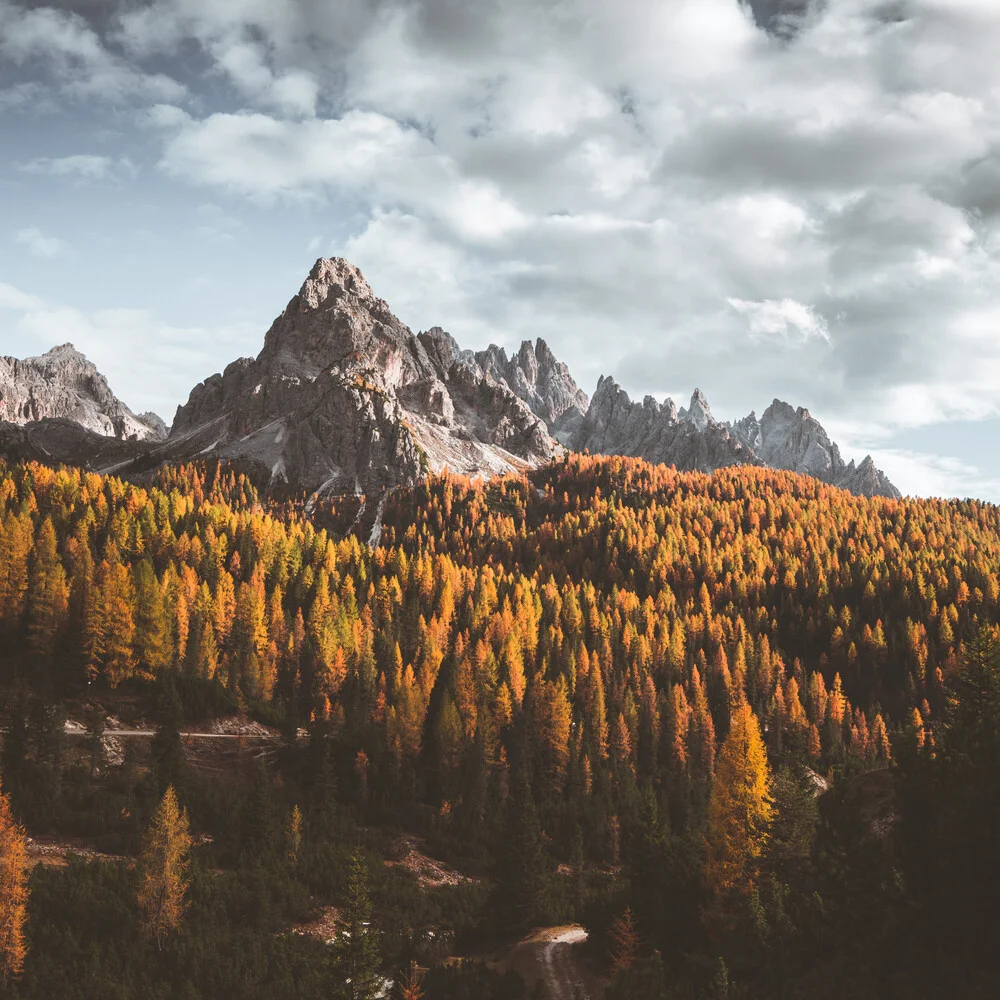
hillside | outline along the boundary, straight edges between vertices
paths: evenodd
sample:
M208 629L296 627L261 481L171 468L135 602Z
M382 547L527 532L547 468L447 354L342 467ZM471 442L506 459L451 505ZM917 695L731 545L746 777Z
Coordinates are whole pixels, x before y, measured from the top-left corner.
M405 823L495 883L487 924L508 931L542 921L585 920L597 948L628 904L646 942L670 954L723 947L734 975L759 984L772 975L766 962L722 941L714 920L742 920L742 903L713 901L700 877L702 835L714 833L713 804L733 726L759 725L777 809L766 863L828 934L856 896L825 882L823 851L871 851L892 865L885 837L899 820L896 791L844 795L858 776L897 767L918 746L946 745L952 700L977 627L1000 618L1000 511L986 504L856 497L806 476L749 467L690 474L632 459L574 456L531 472L485 482L444 475L387 496L379 548L327 534L328 504L307 519L292 505L267 506L247 479L216 465L162 469L154 487L34 464L0 469L0 622L3 678L47 701L145 699L148 713L194 719L243 704L268 722L308 728L308 740L285 751L281 784L247 785L248 809L279 817L297 800L308 806L315 851L330 838L315 809L347 810L353 821ZM4 750L4 784L31 830L101 829L103 847L134 843L134 822L115 806L173 774L200 828L218 839L215 865L257 856L256 821L234 829L221 819L226 792L214 777L184 778L184 761L153 748L149 775L133 788L135 761L110 768L82 800L63 783L36 716L9 699L7 730L39 734ZM833 781L826 832L815 825L815 776ZM884 839L843 840L839 825L856 813ZM300 874L320 900L341 890ZM805 900L816 891L828 892L826 917ZM266 836L280 843L280 819ZM840 942L855 955L862 942Z

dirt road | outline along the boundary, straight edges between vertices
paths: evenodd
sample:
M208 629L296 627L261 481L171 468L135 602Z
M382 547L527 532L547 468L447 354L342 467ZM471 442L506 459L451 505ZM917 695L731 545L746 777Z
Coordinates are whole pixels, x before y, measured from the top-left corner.
M225 725L211 730L183 730L178 733L182 738L219 739L272 740L279 740L282 734L253 723L248 724L241 730L238 725L227 721ZM110 726L102 730L102 737L129 738L153 738L158 730L149 728L124 728ZM79 722L67 721L64 728L66 736L86 736L89 731Z
M539 980L544 982L550 1000L590 1000L600 995L594 977L580 961L579 946L588 939L587 931L577 924L537 929L513 947L500 964L519 972L531 990Z
M180 731L179 735L183 738L228 739L262 740L275 739L280 739L280 736L251 733L244 734L232 733L217 733L198 731ZM142 737L151 738L156 735L157 730L115 729L107 729L102 732L102 736L109 737ZM67 735L86 735L86 732L67 731Z

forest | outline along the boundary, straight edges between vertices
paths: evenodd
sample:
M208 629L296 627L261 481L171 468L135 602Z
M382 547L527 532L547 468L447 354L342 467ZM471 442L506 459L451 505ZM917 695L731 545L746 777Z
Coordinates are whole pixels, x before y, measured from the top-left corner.
M141 482L31 463L0 465L0 997L268 997L527 998L527 984L477 957L533 928L578 923L587 929L587 967L607 998L994 997L1000 805L1000 508L976 501L862 499L804 476L747 466L693 474L632 459L573 455L527 474L483 481L443 474L385 496L377 547L346 530L352 513L315 497L270 498L250 474L215 463L162 468ZM265 755L241 751L222 769L193 764L185 731L233 715L280 734ZM410 834L469 878L429 889L392 861L396 835ZM117 860L71 856L63 866L28 865L25 839L60 835L88 843ZM104 730L109 715L151 726L149 747L109 761ZM287 930L334 905L342 920L332 945ZM70 740L68 716L87 728Z

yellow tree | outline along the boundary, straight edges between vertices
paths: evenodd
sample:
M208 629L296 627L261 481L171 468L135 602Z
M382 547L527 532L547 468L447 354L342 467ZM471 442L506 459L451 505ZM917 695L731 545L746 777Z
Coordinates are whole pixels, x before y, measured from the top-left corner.
M288 860L293 864L297 863L301 849L302 841L302 831L303 817L299 806L295 804L290 814L286 834Z
M49 665L55 653L58 639L67 617L69 609L69 590L65 570L59 557L56 532L51 519L47 517L40 530L32 555L27 598L27 648L42 665Z
M25 834L12 815L9 798L0 789L0 969L3 981L20 977L27 951L24 936L28 891L27 883L28 875Z
M405 977L401 982L399 995L401 1000L423 1000L425 995L421 986L421 981L422 971L417 965L415 961L411 961L409 968Z
M133 649L135 634L135 594L130 573L120 560L117 550L112 545L112 550L98 568L92 593L89 598L84 629L84 643L87 656L87 671L92 677L102 671L112 687L133 674L136 665Z
M29 576L28 567L33 544L33 531L31 519L25 514L18 516L9 516L0 522L0 624L5 632L13 632L19 626L25 610Z
M184 898L187 887L186 874L191 843L187 812L180 809L172 786L167 788L162 800L147 829L140 863L141 881L138 901L143 917L143 931L161 947L165 938L179 927L185 904Z
M717 757L715 775L708 806L705 877L709 898L708 917L713 918L724 917L734 902L751 895L756 886L760 859L766 842L773 811L770 770L757 718L748 704L743 701L732 709L730 730Z
M633 965L637 959L640 943L639 936L635 927L631 909L627 908L621 916L615 920L610 930L610 960L612 969L617 972Z

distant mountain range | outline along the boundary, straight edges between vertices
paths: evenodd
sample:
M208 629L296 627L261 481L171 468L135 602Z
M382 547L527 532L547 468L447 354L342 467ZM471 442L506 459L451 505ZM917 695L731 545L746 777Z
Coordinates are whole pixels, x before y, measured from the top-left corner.
M871 459L845 463L836 445L807 410L775 400L758 419L754 413L731 424L715 420L703 394L696 390L687 409L648 397L635 403L611 377L602 378L591 401L542 339L524 343L512 357L495 344L482 351L462 350L451 335L438 327L415 334L396 318L352 264L340 258L318 260L301 288L267 332L259 356L239 359L195 387L168 430L155 414L136 415L115 396L98 370L69 344L35 359L0 358L0 450L11 457L34 457L88 466L103 471L212 456L248 463L264 471L271 481L323 494L366 493L417 481L428 472L449 468L457 473L488 475L538 466L569 449L633 456L704 471L735 464L753 464L805 473L860 495L900 495Z
M701 390L694 391L689 408L679 410L670 398L661 404L648 395L641 403L631 401L626 392L610 377L601 378L584 420L572 439L573 450L587 449L593 453L638 456L657 463L672 464L681 469L711 470L736 464L752 464L804 473L859 495L899 497L900 493L867 455L860 464L843 461L839 449L808 410L775 399L758 420L754 412L732 424L716 421Z
M96 434L123 440L160 440L167 438L168 430L161 417L152 413L136 415L113 394L105 378L91 362L70 344L63 344L38 357L23 359L0 357L0 420L21 425L49 418L65 418Z

